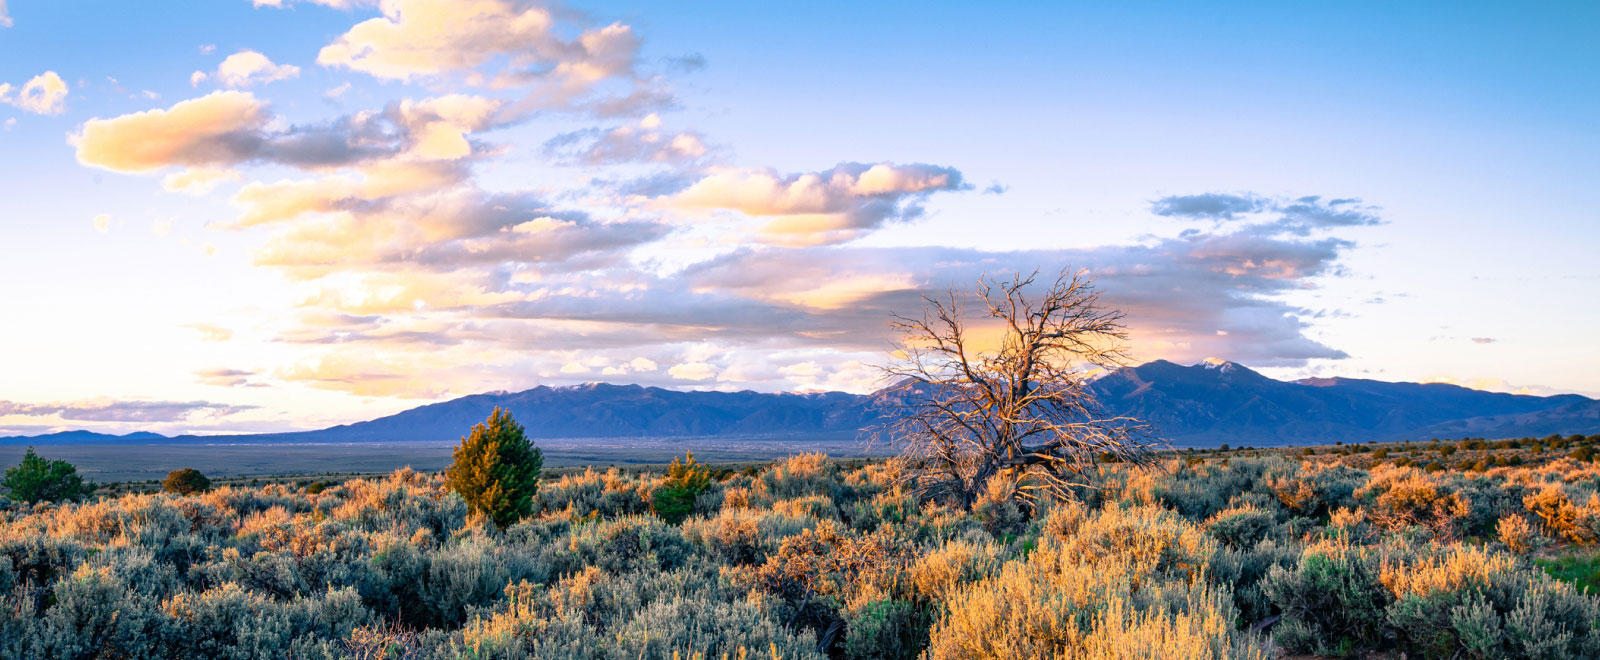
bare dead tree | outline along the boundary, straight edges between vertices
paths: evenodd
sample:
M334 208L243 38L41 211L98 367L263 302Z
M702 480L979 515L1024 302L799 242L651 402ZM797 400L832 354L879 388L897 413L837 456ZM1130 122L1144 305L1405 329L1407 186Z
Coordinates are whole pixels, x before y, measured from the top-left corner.
M882 397L889 421L877 430L876 439L894 444L915 467L908 478L915 493L969 507L994 479L1006 479L1023 499L1034 500L1044 493L1066 496L1073 487L1088 486L1081 474L1104 459L1146 467L1154 465L1154 441L1143 421L1106 414L1088 386L1095 371L1113 369L1125 363L1123 313L1101 308L1098 292L1087 272L1064 269L1047 291L1033 295L1036 272L1003 280L980 278L973 301L952 287L944 297L924 297L926 308L921 319L896 315L891 325L904 335L896 362L884 370L893 384ZM1000 339L987 347L972 338L984 332L998 326ZM976 324L964 317L969 302L978 302L983 314Z

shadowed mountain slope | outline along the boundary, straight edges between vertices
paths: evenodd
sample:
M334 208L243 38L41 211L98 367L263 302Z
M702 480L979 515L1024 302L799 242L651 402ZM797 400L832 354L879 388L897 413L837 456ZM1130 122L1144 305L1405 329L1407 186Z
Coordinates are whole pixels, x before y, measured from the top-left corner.
M1600 432L1600 402L1576 395L1545 397L1488 392L1444 384L1399 383L1345 378L1317 378L1291 382L1275 380L1232 362L1210 361L1188 367L1160 360L1111 372L1090 384L1109 412L1146 419L1176 445L1252 444L1257 445L1325 443L1438 437L1539 435ZM225 436L180 436L173 439L147 433L118 436L76 431L26 438L0 438L0 442L46 444L137 442L308 442L455 441L498 406L509 410L534 438L851 435L878 422L881 396L840 393L685 392L652 387L595 383L584 385L479 394L423 406L378 419L306 432Z

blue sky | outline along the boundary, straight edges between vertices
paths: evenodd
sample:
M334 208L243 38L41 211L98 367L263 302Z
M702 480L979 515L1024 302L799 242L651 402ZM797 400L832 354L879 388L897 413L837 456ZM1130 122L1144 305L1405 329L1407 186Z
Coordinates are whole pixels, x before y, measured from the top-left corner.
M9 0L0 17L0 254L10 322L0 326L0 432L86 428L208 432L302 428L360 419L470 392L600 380L690 388L870 390L888 350L887 312L915 309L917 294L1011 269L1089 267L1114 303L1128 311L1135 359L1233 359L1281 378L1328 375L1450 382L1503 391L1600 393L1595 349L1600 147L1600 10L1590 3L1297 5L836 3L544 4L497 0L281 0L146 4Z

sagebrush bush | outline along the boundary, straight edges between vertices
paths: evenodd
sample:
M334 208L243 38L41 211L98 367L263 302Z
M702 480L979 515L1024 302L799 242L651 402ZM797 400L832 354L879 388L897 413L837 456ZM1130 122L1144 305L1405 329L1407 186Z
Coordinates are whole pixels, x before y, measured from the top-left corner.
M408 660L529 657L566 659L719 658L1263 658L1266 637L1250 632L1258 624L1287 651L1351 657L1372 653L1419 658L1599 657L1597 596L1548 577L1526 557L1583 557L1600 531L1599 469L1568 460L1468 474L1393 467L1358 468L1328 463L1340 454L1319 454L1305 461L1235 456L1148 473L1109 463L1084 473L1087 484L1075 501L1037 500L1022 508L1003 492L967 511L906 495L896 461L847 466L814 454L707 483L675 527L651 509L669 474L592 469L543 482L528 514L502 528L447 487L444 475L402 470L381 478L344 480L315 493L285 485L223 486L187 496L168 493L107 495L92 500L0 505L0 658L318 658ZM1592 569L1551 569L1569 581L1592 579Z

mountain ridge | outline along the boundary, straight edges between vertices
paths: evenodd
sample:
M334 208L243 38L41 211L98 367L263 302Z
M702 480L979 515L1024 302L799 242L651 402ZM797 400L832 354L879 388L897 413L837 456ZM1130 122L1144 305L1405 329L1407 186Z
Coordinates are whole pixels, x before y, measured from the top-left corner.
M1145 419L1175 445L1240 444L1299 444L1474 435L1496 437L1530 434L1600 432L1600 401L1573 394L1546 397L1489 392L1441 383L1410 383L1336 377L1278 381L1237 363L1212 360L1189 366L1158 360L1109 372L1089 384L1108 412ZM0 443L77 444L128 442L346 443L456 440L496 407L509 408L535 439L584 438L847 435L883 420L873 401L881 395L834 392L768 393L671 390L650 386L596 382L567 386L540 386L517 392L488 392L420 406L385 417L309 431L208 436L166 436L145 432L117 435L80 431L0 438Z

